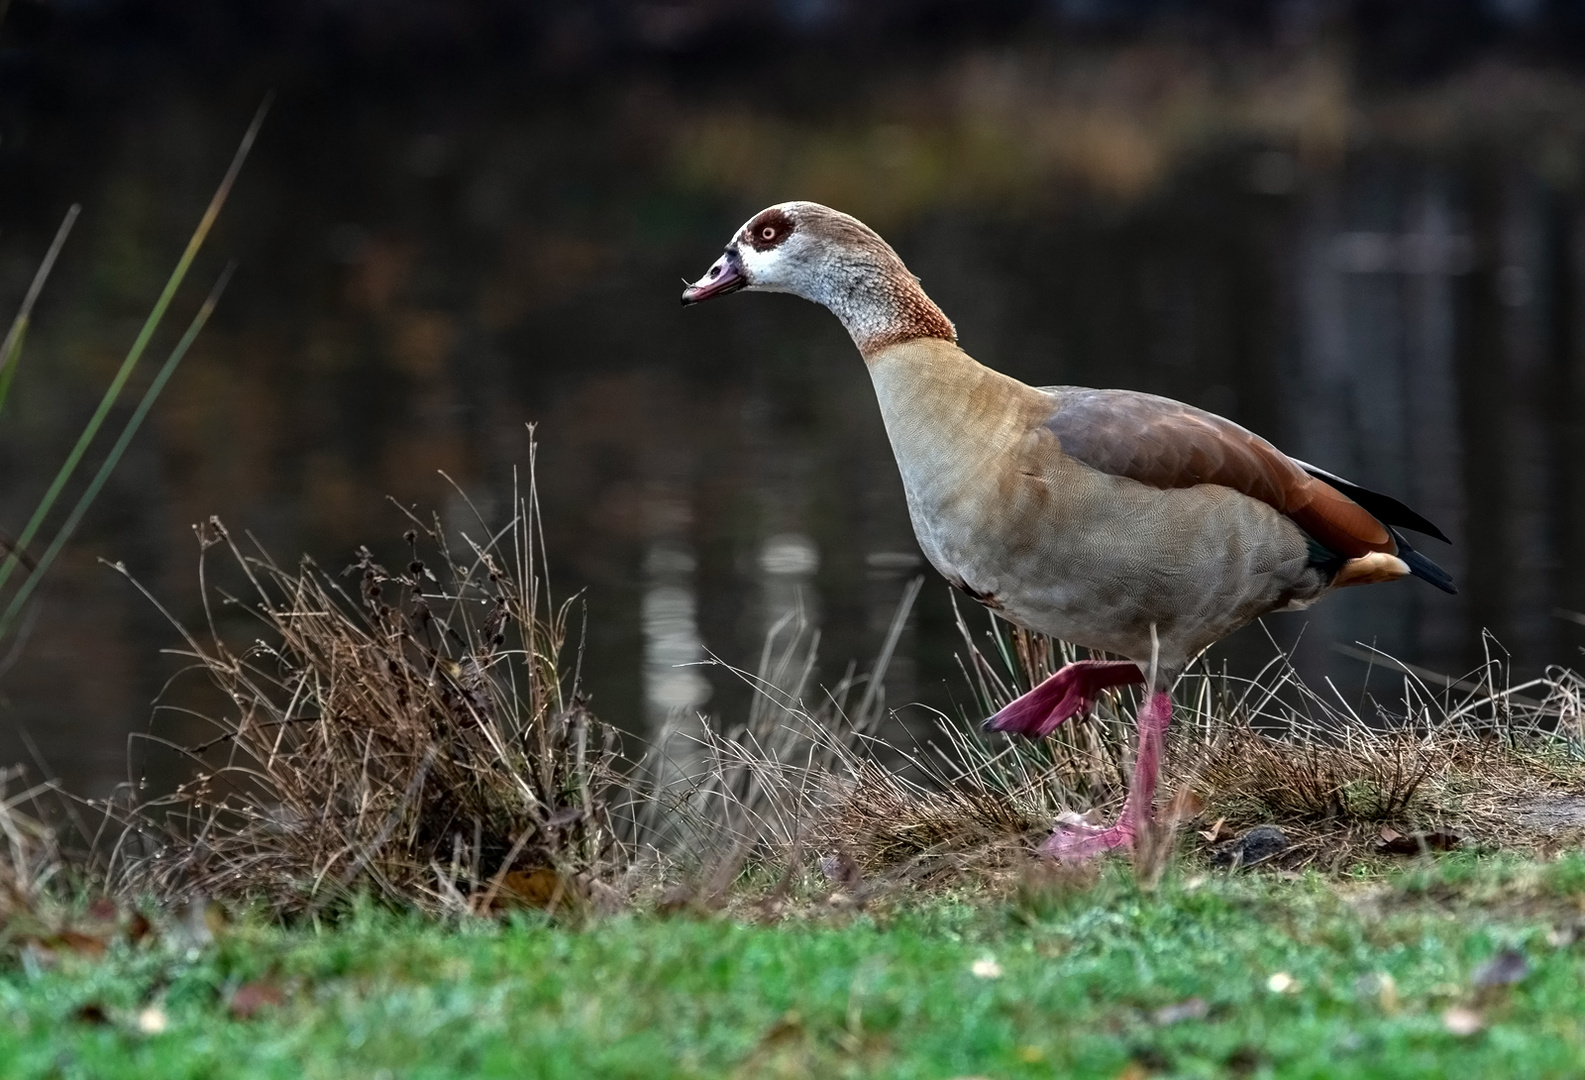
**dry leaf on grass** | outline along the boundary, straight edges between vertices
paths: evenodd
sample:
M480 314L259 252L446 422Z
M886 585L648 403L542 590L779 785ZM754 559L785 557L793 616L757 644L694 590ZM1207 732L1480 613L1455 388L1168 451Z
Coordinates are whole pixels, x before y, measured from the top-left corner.
M1186 785L1180 786L1166 809L1164 817L1166 821L1176 823L1190 821L1200 816L1204 812L1205 802L1192 788Z
M42 953L49 954L50 960L62 953L68 953L95 959L102 957L108 951L108 943L104 938L72 930L63 930L52 935L30 940L31 944Z
M802 1036L805 1030L801 1014L796 1010L788 1010L764 1032L760 1040L761 1046L771 1046L790 1041Z
M1448 830L1434 830L1427 832L1419 832L1406 836L1389 827L1383 827L1380 832L1380 842L1375 846L1378 853L1398 855L1417 855L1427 851L1445 852L1457 849L1462 844L1462 837Z
M571 907L580 899L574 883L548 867L537 867L526 871L512 871L504 875L492 905L496 909L515 906L523 906L546 910Z
M233 1018L240 1020L251 1020L263 1010L284 1004L286 996L281 987L269 981L256 981L242 984L232 995L227 1008Z
M141 912L135 910L128 922L126 931L127 939L136 945L155 936L155 928L149 919Z
M1228 839L1233 835L1233 831L1225 826L1228 819L1224 816L1218 818L1211 827L1198 833L1207 843L1217 844Z

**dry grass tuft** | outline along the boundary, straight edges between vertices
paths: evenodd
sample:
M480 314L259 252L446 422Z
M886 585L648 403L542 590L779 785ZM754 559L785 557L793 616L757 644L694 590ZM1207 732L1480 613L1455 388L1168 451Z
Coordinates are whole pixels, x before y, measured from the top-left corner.
M932 742L906 749L880 734L889 722L883 689L887 663L917 593L917 581L902 601L879 657L867 674L848 677L810 702L817 637L796 612L771 632L758 674L734 671L756 689L756 703L747 722L730 730L663 733L649 764L650 776L670 779L652 784L650 836L671 836L665 852L672 870L693 881L692 898L711 907L727 902L729 888L757 870L772 902L782 901L806 886L865 899L899 886L956 879L964 870L1021 864L1031 840L1044 834L1052 810L1038 786L998 773L998 762L976 761L977 768L961 769L957 752ZM972 738L951 727L941 728L952 739Z
M215 735L199 745L179 747L198 773L172 794L134 808L110 867L118 886L168 899L193 895L254 897L283 913L313 910L358 892L436 912L484 912L513 902L563 910L586 899L615 868L626 863L611 819L620 787L614 734L585 709L559 664L566 633L566 607L552 606L542 579L535 503L531 493L505 528L453 550L442 523L413 521L408 566L389 571L365 551L340 579L306 561L293 573L263 554L245 554L217 519L200 531L207 600L251 614L263 634L245 649L229 645L210 611L207 641L186 633L188 657L232 708L210 722ZM226 596L206 583L215 550L227 553L252 592L246 599Z
M1091 718L1067 724L1043 742L980 735L976 722L1075 656L1069 647L994 621L983 637L964 626L964 668L977 697L961 718L939 717L933 740L906 750L882 737L885 650L868 679L845 682L810 707L813 640L797 623L784 628L783 657L750 677L762 701L748 724L724 735L699 735L694 769L668 809L688 817L697 852L713 852L717 896L753 862L781 868L771 895L785 898L807 867L818 866L829 886L864 898L892 888L974 880L1016 890L1028 884L1030 854L1061 810L1111 818L1124 800L1134 737L1132 691L1108 695ZM1252 680L1200 668L1181 680L1158 804L1160 828L1134 860L1142 883L1151 885L1174 856L1210 855L1218 843L1259 824L1279 824L1291 845L1274 864L1341 869L1367 859L1449 843L1545 849L1558 833L1543 813L1526 817L1521 807L1585 797L1581 678L1561 668L1520 687L1503 683L1504 666L1493 660L1471 679L1446 682L1440 692L1405 668L1400 699L1388 706L1371 700L1368 716L1310 688L1282 654ZM858 707L848 704L861 683L867 689Z
M63 875L67 865L55 830L23 809L54 788L50 783L31 786L13 794L10 788L24 778L22 768L0 769L0 927L4 927L17 917L36 911L52 883Z
M1395 700L1367 699L1368 712L1309 688L1281 655L1259 678L1242 682L1202 671L1189 676L1179 694L1192 702L1190 723L1175 747L1174 766L1181 781L1202 788L1208 813L1236 829L1264 822L1279 824L1296 843L1285 862L1320 862L1335 867L1384 850L1383 838L1400 832L1493 847L1532 848L1550 843L1556 830L1523 812L1528 805L1564 804L1585 794L1585 756L1581 739L1581 677L1561 668L1517 687L1505 682L1506 665L1493 658L1471 677L1433 687L1429 679L1378 653L1371 658L1401 670L1401 691Z

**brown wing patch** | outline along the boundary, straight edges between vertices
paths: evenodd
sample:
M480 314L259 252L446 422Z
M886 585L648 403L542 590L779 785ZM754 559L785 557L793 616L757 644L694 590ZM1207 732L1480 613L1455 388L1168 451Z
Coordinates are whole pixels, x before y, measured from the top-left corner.
M1096 470L1166 490L1210 483L1228 487L1273 506L1331 551L1353 559L1374 552L1396 553L1396 546L1385 527L1359 505L1322 480L1312 476L1267 441L1224 418L1169 399L1130 391L1054 388L1060 403L1047 423L1067 455Z

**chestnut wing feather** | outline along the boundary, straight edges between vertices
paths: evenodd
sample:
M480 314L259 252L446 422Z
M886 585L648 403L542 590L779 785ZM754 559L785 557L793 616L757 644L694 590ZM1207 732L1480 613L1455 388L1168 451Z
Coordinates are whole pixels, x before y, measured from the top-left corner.
M1255 434L1219 416L1170 399L1131 391L1052 387L1058 405L1046 423L1067 455L1094 469L1161 489L1184 488L1204 484L1222 485L1264 502L1288 517L1324 547L1342 557L1353 558L1377 551L1395 553L1398 548L1387 528L1359 504Z

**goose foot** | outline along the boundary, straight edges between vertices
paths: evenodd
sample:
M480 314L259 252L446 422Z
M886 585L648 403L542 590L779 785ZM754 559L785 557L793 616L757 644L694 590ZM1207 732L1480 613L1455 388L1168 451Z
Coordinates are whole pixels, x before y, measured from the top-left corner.
M1101 828L1087 823L1076 815L1064 814L1058 820L1051 835L1040 847L1041 853L1062 862L1081 862L1117 848L1132 849L1135 838L1135 828L1125 819L1108 828Z
M1171 717L1171 699L1165 691L1156 691L1146 698L1137 717L1139 743L1128 795L1117 823L1105 829L1090 825L1076 815L1067 812L1058 817L1053 833L1041 846L1042 853L1063 862L1082 861L1116 848L1132 848L1139 833L1152 827L1154 800L1163 741Z
M984 722L985 730L1014 732L1033 738L1044 738L1067 720L1088 712L1101 691L1113 687L1142 682L1143 676L1138 666L1131 661L1109 661L1081 660L1066 665L1030 691L1011 702Z

